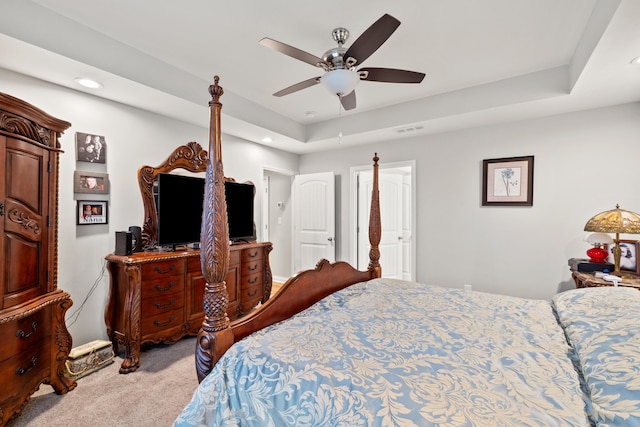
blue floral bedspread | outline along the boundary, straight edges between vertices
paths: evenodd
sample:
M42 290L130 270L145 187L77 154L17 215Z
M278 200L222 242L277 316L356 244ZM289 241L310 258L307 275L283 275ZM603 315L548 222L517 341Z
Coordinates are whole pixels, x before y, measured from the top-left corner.
M594 420L601 426L640 426L640 291L630 288L618 287L583 288L556 295L554 302L559 318L565 329L568 338L574 347L578 365L581 369L591 398L591 413Z
M590 425L579 376L574 367L571 350L549 301L530 300L387 279L378 279L355 285L331 295L300 314L248 337L232 346L198 387L190 403L174 422L176 426L477 426L575 426Z

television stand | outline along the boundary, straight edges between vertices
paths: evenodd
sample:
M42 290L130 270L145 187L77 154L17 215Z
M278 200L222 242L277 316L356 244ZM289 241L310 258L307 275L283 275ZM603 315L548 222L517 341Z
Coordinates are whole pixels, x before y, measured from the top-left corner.
M188 335L197 335L204 319L203 303L205 283L200 264L200 250L186 249L174 252L140 252L125 256L110 254L106 256L110 279L109 299L105 311L105 322L108 336L113 344L114 351L118 353L118 343L125 346L124 360L120 368L120 374L134 372L140 365L140 349L143 344L171 344ZM272 278L268 258L273 246L270 242L253 242L230 245L229 266L225 280L229 297L227 314L230 321L248 314L255 306L268 300L271 294Z

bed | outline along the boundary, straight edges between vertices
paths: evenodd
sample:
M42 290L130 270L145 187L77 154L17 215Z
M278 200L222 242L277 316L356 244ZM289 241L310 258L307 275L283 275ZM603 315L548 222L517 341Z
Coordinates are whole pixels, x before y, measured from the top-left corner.
M205 294L205 319L197 341L196 366L200 383L188 405L175 421L176 426L208 425L215 426L499 426L640 426L640 294L636 289L617 287L576 289L558 294L551 301L533 300L382 278L379 260L380 222L377 189L377 154L375 158L370 227L370 263L367 271L357 271L347 263L320 261L314 270L302 272L290 279L274 297L246 317L230 323L224 314L225 242L224 214L220 215L222 166L220 142L220 89L217 77L212 87L210 153L204 215L210 219L203 222L201 262L207 283Z

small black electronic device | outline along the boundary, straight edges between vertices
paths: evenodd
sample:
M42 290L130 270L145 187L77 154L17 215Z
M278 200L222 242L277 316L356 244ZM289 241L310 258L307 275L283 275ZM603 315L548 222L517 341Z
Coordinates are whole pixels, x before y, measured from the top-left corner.
M132 236L132 252L141 252L142 250L142 242L141 227L135 226L130 226L129 228L129 232L131 232Z
M128 231L115 231L115 239L116 241L114 254L124 256L132 254L132 233Z

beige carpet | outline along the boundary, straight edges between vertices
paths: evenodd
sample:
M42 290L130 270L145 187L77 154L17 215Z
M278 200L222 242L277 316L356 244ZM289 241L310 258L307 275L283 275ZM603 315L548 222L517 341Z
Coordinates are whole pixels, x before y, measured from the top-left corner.
M136 372L124 375L117 373L123 357L115 357L115 362L89 375L79 379L76 389L64 395L57 395L49 385L43 384L32 397L20 416L8 424L7 427L37 426L61 427L91 426L96 427L127 426L137 427L152 426L171 426L174 420L188 403L198 383L195 368L195 337L188 337L172 345L158 345L141 352L141 366Z

